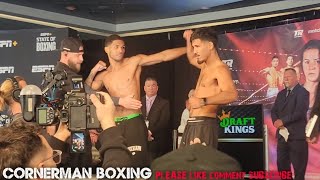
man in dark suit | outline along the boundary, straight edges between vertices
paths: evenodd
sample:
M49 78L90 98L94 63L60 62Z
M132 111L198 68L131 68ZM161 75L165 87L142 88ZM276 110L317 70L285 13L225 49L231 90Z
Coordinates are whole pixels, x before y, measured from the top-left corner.
M144 89L146 95L141 98L142 106L142 113L145 119L149 134L148 141L148 147L150 162L156 158L161 156L169 151L170 143L168 140L171 136L169 125L170 117L170 105L168 100L164 99L157 95L158 89L157 80L154 78L148 77L145 82Z
M305 130L307 118L307 114L309 103L309 92L303 87L299 84L296 71L292 68L287 68L284 73L284 83L286 88L279 92L276 99L271 112L272 120L274 125L277 129L277 137L278 141L277 150L277 165L279 171L291 171L291 162L294 169L295 180L304 180L305 173L308 160L308 146L306 140ZM290 133L286 138L286 132Z

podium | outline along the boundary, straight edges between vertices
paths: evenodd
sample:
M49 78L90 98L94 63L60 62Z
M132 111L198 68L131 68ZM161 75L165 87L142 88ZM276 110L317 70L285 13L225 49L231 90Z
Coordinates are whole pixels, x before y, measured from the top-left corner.
M264 128L263 108L262 104L255 104L253 105L222 106L221 106L217 113L217 120L219 124L219 132L218 149L223 152L231 156L237 160L241 165L243 171L247 174L251 171L262 171L267 170L267 151L266 136L267 132Z

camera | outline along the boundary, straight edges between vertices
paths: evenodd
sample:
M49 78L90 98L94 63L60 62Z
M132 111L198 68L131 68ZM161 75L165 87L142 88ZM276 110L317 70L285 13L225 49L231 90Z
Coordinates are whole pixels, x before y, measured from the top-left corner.
M90 99L89 94L86 93L82 77L80 76L75 76L71 77L71 84L65 83L67 76L66 72L60 72L46 71L44 75L44 79L42 85L46 86L42 91L28 90L24 90L24 96L21 97L22 104L24 108L23 111L27 118L24 118L28 121L36 121L39 125L46 126L58 123L60 121L68 123L68 128L72 131L79 131L87 129L96 129L100 128L100 124L96 114L96 109ZM70 91L68 92L63 91L63 86L67 86L65 85L70 85ZM104 98L99 94L95 94L102 103ZM36 96L26 92L38 92ZM33 104L33 108L28 107L28 104ZM30 97L34 97L32 102ZM39 101L39 96L41 97Z
M65 122L67 122L70 130L73 131L88 129L95 129L100 128L100 124L96 114L96 109L90 99L89 94L85 93L86 92L70 91L72 92L68 92L65 96L63 108L60 112L60 121ZM96 94L96 95L101 102L102 100L100 94Z
M55 120L55 110L51 107L39 107L37 108L36 109L36 122L40 125L49 125L54 124Z
M43 90L34 85L28 85L21 90L20 97L21 105L24 119L29 122L35 122L42 126L46 126L56 124L60 122L64 122L68 124L68 128L71 132L71 140L70 153L82 153L86 151L85 130L88 129L100 129L100 123L96 114L96 109L91 100L88 93L85 92L85 88L82 77L80 76L67 77L66 72L57 72L47 71L45 73L43 83L42 81ZM104 102L103 96L96 93L95 94L102 103ZM63 88L68 85L70 87Z

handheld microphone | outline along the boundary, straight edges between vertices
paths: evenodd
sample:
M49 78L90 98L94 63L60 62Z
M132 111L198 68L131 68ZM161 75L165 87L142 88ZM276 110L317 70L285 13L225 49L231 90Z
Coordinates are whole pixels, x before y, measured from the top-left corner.
M21 91L20 96L20 100L22 111L23 116L24 120L29 122L32 121L36 122L35 121L36 108L40 106L41 102L42 93L40 88L34 85L26 85Z

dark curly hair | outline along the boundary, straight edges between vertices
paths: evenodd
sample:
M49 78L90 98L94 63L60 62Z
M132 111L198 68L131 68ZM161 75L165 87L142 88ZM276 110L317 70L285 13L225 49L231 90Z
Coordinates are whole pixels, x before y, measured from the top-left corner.
M18 120L13 122L7 127L0 128L0 173L6 168L28 167L27 166L33 156L40 151L43 147L41 139L39 135L40 134L40 130L39 126L33 123L29 123L22 121ZM2 176L2 172L0 176Z
M218 40L216 32L211 28L209 27L204 27L206 28L201 28L197 29L192 33L191 38L191 42L196 39L204 40L207 41L212 42L215 47L217 47Z
M116 40L120 40L124 41L124 39L118 35L114 34L109 36L105 39L105 47L109 46L112 42Z

